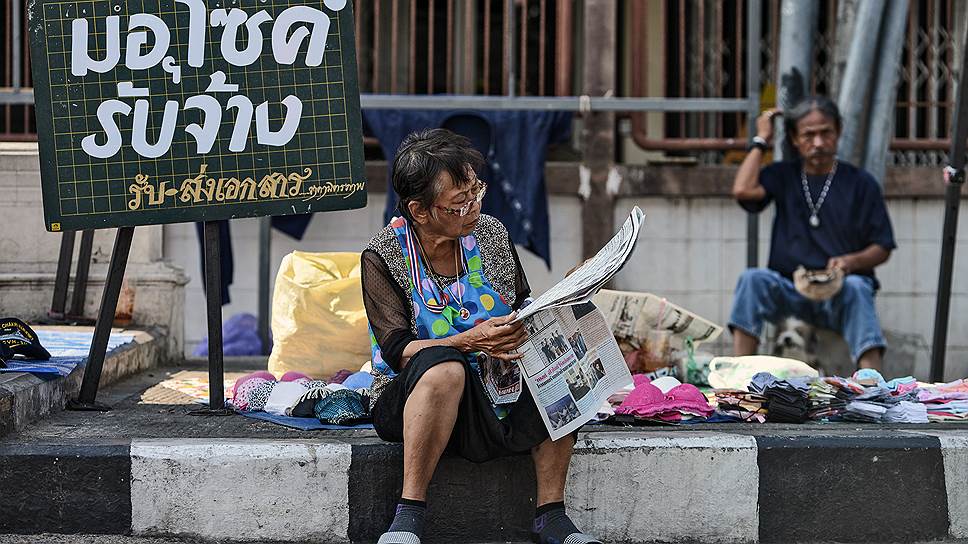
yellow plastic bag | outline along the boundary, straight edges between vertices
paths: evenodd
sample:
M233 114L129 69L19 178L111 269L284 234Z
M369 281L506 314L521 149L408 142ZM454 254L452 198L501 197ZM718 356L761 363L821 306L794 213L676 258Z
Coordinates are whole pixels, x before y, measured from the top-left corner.
M362 300L360 273L360 254L348 252L316 253L295 251L283 258L276 280L273 296L271 325L274 345L269 359L268 370L278 377L288 371L300 371L314 378L327 378L341 369L357 370L370 359L370 345L365 312Z

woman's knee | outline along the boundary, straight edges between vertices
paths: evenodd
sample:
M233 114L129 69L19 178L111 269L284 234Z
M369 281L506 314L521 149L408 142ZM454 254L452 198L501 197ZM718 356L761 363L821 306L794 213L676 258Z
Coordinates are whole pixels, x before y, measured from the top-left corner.
M463 363L456 361L446 361L437 364L425 371L419 380L417 386L419 387L423 386L434 390L437 394L451 394L459 396L463 393L464 385L466 377L466 371Z

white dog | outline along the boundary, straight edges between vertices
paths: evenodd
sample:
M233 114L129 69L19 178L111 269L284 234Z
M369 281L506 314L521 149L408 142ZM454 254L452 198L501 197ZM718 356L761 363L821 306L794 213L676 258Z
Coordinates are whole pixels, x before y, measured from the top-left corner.
M787 317L776 324L776 334L774 342L773 355L802 361L819 370L824 374L820 359L817 355L817 335L813 326L800 319L793 317Z

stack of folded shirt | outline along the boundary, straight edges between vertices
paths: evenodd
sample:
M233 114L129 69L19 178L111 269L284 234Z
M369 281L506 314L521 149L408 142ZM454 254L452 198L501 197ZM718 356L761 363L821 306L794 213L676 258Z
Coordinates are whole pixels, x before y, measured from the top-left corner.
M968 421L968 379L964 379L931 387L922 388L918 392L918 400L925 404L928 420L934 422L957 421Z
M883 416L882 421L889 423L929 423L927 408L925 404L905 400L888 409Z
M876 423L881 422L888 409L885 405L880 403L858 400L848 402L844 411L841 416L843 420L850 421Z
M840 393L837 387L819 378L809 380L808 403L808 410L807 415L810 420L824 420L841 414L844 410L847 404L846 400L847 396Z
M781 380L766 372L762 372L753 376L749 389L753 392L763 395L767 400L767 422L802 423L807 420L809 387L807 378L791 378L787 380Z
M742 421L765 423L767 411L766 406L767 398L757 393L735 389L716 389L715 394L717 405L716 414Z

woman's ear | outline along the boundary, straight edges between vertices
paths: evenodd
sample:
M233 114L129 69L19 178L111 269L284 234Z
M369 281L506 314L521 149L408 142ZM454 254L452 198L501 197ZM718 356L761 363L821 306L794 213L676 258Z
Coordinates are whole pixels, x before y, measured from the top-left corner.
M423 225L429 220L427 210L424 208L416 201L411 200L407 204L408 211L416 223Z

